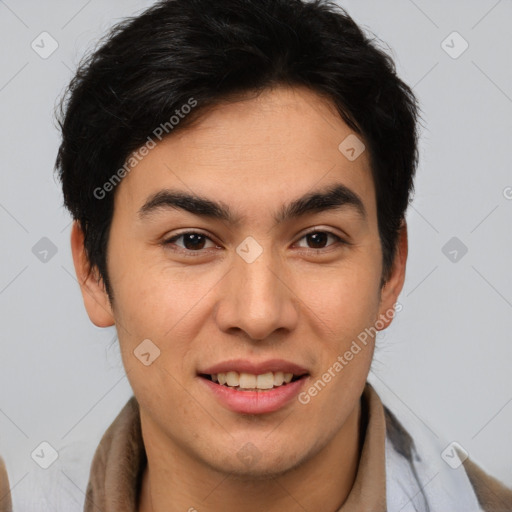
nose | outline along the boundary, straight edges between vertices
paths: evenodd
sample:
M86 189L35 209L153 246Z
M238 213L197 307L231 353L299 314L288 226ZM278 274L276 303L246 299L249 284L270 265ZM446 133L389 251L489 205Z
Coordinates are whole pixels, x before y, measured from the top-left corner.
M247 261L235 254L231 270L226 276L216 310L216 323L223 332L231 332L242 331L252 340L260 341L271 338L273 333L277 332L292 331L296 326L298 321L300 301L294 290L293 280L289 272L285 271L283 265L269 247L253 262Z

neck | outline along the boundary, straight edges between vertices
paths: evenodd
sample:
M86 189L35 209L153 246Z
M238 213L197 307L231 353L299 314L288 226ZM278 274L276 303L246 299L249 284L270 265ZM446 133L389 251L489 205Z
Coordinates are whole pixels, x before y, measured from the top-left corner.
M271 475L264 479L236 476L210 467L176 447L157 442L146 442L146 438L155 439L150 435L144 436L144 421L142 425L148 461L143 477L138 512L190 512L206 510L210 512L255 512L259 511L276 512L284 510L291 512L301 512L311 510L337 511L347 499L356 477L362 443L361 424L361 405L360 400L342 427L329 442L306 460L300 461L286 473Z

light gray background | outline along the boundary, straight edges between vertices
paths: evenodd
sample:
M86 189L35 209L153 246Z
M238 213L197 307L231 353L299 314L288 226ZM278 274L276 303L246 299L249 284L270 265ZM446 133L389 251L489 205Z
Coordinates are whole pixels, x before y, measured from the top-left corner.
M370 378L383 400L412 432L428 429L444 446L455 439L488 471L512 487L512 411L511 344L512 282L510 267L512 248L512 178L510 153L512 136L512 3L508 0L449 1L405 0L367 1L355 0L340 2L358 22L389 45L400 76L413 87L423 110L424 125L414 201L407 215L410 249L406 282L400 300L404 307L390 328L381 336ZM80 494L85 488L90 461L99 439L131 394L120 360L114 329L98 329L88 321L74 273L69 246L70 218L62 207L62 196L52 170L60 138L53 122L53 108L82 55L115 22L152 4L149 0L0 1L0 82L1 156L0 221L2 240L0 275L1 346L0 369L0 452L6 461L15 499L22 501L50 471L63 477ZM47 472L36 465L30 454L44 440L59 452L59 459ZM30 46L43 30L49 32L60 46L48 59L42 59ZM469 48L455 60L440 45L455 30L469 43ZM31 251L42 237L48 237L59 250L44 264ZM454 235L469 249L454 263L441 250ZM461 43L447 41L457 51Z

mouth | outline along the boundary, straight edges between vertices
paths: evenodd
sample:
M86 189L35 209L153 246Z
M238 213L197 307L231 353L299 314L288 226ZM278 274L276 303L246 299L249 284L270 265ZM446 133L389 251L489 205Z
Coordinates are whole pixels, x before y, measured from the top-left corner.
M306 378L310 374L306 373L297 374L281 372L282 371L272 372L268 372L257 375L244 372L229 371L227 372L221 372L213 374L199 374L200 377L218 385L234 390L244 392L268 392L275 389L287 386L299 380Z
M274 359L258 362L245 359L234 359L197 370L197 377L205 393L221 406L236 413L247 414L265 414L274 412L291 406L297 396L306 385L311 375L307 369L292 362L281 359Z

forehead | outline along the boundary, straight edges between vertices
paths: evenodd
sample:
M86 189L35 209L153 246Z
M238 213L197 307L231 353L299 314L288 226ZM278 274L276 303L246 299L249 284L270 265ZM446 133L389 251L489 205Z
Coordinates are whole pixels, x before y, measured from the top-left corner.
M122 181L116 194L116 201L129 202L132 209L140 208L146 198L170 187L199 195L220 198L224 203L238 204L258 215L268 202L283 203L285 199L304 194L313 189L335 183L342 183L359 195L370 213L374 206L374 190L367 151L362 151L354 160L346 141L359 152L364 147L361 137L354 139L355 135L340 117L333 104L306 88L280 87L247 96L241 100L221 103L207 111L191 126L168 136L151 149Z

